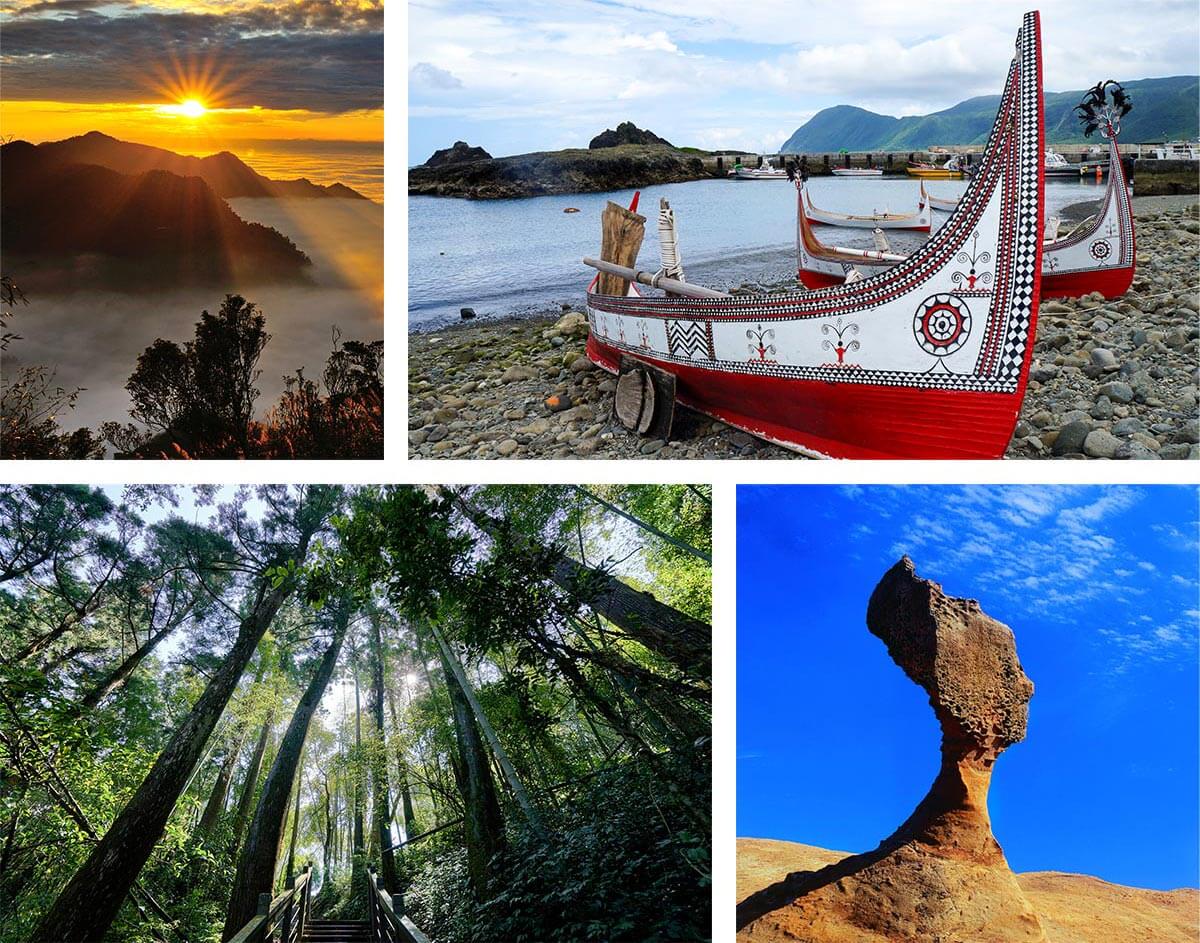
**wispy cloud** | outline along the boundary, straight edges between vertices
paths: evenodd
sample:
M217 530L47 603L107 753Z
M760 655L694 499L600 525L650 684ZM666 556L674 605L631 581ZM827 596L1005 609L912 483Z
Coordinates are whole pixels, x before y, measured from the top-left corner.
M1130 514L1145 499L1146 489L1130 487L1099 488L1038 486L1029 488L997 487L928 488L909 486L902 488L868 488L842 492L872 512L912 508L887 550L890 558L909 552L924 573L937 574L971 572L972 587L960 589L948 584L947 592L965 591L1036 609L1041 619L1076 626L1085 607L1103 599L1109 612L1131 614L1098 630L1089 629L1112 650L1114 670L1125 670L1136 660L1168 661L1184 653L1194 656L1197 640L1195 597L1197 577L1195 564L1185 573L1164 572L1165 562L1141 559L1134 540L1148 529ZM865 545L877 540L865 524L849 532L852 540ZM1155 530L1178 552L1180 541L1173 526ZM1168 618L1162 618L1161 607L1166 599L1180 599ZM1141 610L1153 600L1152 614ZM1190 600L1177 587L1191 589Z

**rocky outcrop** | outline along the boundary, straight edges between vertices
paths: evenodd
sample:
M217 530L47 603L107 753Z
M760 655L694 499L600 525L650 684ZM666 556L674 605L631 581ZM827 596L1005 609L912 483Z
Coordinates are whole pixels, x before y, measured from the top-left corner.
M428 167L439 167L451 164L456 164L482 160L491 160L492 156L482 147L472 147L463 141L456 141L452 147L438 150L427 160L423 166Z
M623 145L595 150L574 149L552 152L541 152L493 159L411 168L408 177L409 193L415 195L448 196L485 199L606 191L701 179L710 176L700 157L658 145Z
M669 142L650 131L637 128L632 122L625 121L619 124L615 130L607 129L592 139L589 144L589 149L598 149L629 144L644 145L658 145L668 147L674 147Z
M799 871L743 900L738 907L739 940L797 940L814 943L1044 943L1040 920L1022 891L992 833L986 806L993 763L1002 751L1025 737L1028 703L1034 688L1018 662L1012 630L982 612L977 601L946 596L938 585L915 575L913 562L905 556L886 573L868 601L868 629L886 643L889 654L910 678L926 690L942 730L941 767L930 791L907 820L873 852L854 856L817 871Z
M1150 943L1195 943L1200 937L1200 889L1186 888L1167 891L1145 889L1114 884L1087 875L1052 872L1017 873L1018 882L1042 921L1048 943ZM801 868L815 870L848 858L848 853L777 840L741 838L737 839L737 896L739 900Z

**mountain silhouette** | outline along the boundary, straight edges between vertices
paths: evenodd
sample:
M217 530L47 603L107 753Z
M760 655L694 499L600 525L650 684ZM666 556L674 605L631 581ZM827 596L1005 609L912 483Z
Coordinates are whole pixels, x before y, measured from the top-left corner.
M136 174L160 169L184 177L197 177L205 181L217 195L224 198L255 197L341 198L368 199L344 184L318 185L304 178L293 180L273 180L259 174L230 152L224 151L202 158L178 154L161 148L119 140L96 130L80 136L33 146L47 167L74 164L91 164L126 174Z
M311 261L289 238L269 227L241 219L203 177L136 165L129 173L93 163L70 162L53 150L20 141L0 146L0 250L5 260L5 271L27 284L38 281L52 289L76 287L75 283L139 290L179 284L214 284L306 280ZM209 166L233 166L225 162Z

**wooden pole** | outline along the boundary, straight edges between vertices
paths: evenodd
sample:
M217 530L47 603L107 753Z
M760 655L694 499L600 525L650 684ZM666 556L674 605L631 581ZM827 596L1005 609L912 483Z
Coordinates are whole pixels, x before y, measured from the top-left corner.
M601 260L631 268L636 261L644 235L645 218L609 200L602 214L602 235ZM611 273L601 273L597 287L598 293L623 297L628 293L629 280Z

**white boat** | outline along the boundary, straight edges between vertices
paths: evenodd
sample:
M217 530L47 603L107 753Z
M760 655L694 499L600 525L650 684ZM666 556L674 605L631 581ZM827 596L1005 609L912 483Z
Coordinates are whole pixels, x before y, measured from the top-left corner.
M1078 164L1073 164L1060 154L1052 150L1046 150L1044 157L1044 172L1046 176L1078 176L1080 171Z
M832 174L836 176L857 177L873 177L882 176L883 171L879 168L832 168Z
M1168 142L1159 147L1155 147L1152 152L1153 158L1161 160L1186 160L1195 161L1200 160L1200 143L1177 141L1175 142Z
M931 228L931 212L929 203L922 182L917 212L900 214L876 211L870 214L846 214L820 209L813 204L811 196L807 189L803 190L803 202L802 209L809 222L843 227L872 229L902 229L929 232Z
M925 191L925 195L933 209L943 212L952 212L958 205L960 198L948 199L937 197L932 194Z
M739 165L734 168L734 179L745 180L764 180L787 179L787 174L784 169L771 167L769 163L764 163L763 167L751 169Z

